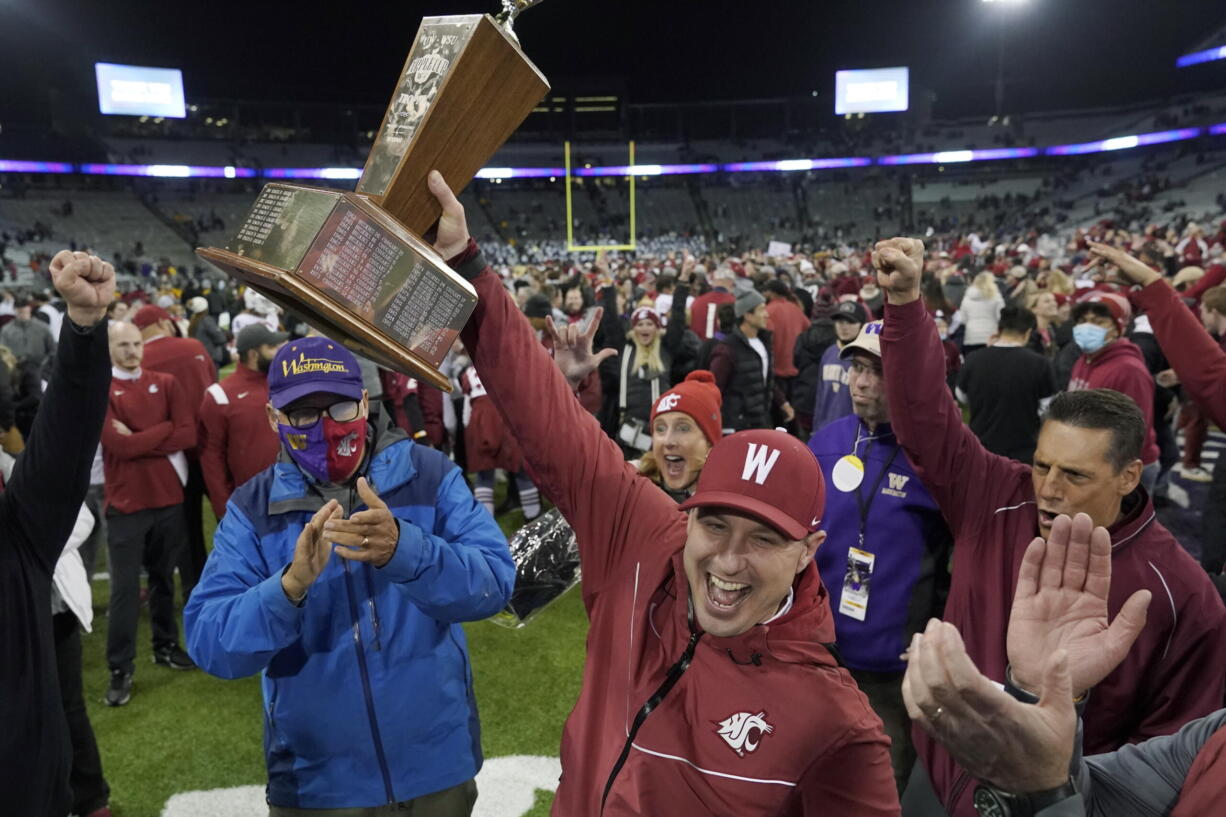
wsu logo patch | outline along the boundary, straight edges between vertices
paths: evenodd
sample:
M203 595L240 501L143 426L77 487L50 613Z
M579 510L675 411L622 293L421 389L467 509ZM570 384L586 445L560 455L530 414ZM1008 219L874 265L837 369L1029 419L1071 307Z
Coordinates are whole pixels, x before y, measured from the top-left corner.
M348 457L353 455L356 450L357 432L351 432L341 439L337 446L337 455L343 457Z
M766 721L767 714L763 711L756 714L745 712L737 713L720 722L716 722L716 732L738 756L743 757L746 753L756 751L764 735L772 733L775 728Z

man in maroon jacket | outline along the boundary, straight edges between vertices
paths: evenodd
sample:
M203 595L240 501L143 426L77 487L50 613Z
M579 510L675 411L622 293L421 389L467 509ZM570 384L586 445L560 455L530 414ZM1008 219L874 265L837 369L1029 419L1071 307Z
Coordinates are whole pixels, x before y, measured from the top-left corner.
M167 311L155 305L147 305L136 311L132 321L141 331L145 346L142 365L147 369L172 375L183 389L192 417L193 429L199 423L198 415L206 388L216 382L216 372L209 354L200 341L193 338L180 338L175 335L173 320ZM182 549L179 566L185 600L198 580L206 559L203 531L202 506L205 484L199 461L199 450L193 445L186 452L189 471L183 502L186 530L186 546Z
M886 740L866 700L825 646L834 636L828 597L811 558L825 535L818 529L824 496L820 467L803 443L777 431L752 430L723 439L712 449L694 496L680 507L632 466L573 396L565 375L581 377L596 366L596 356L576 342L578 328L564 326L554 365L502 284L469 238L462 207L436 171L429 185L444 207L435 249L478 291L479 303L462 336L488 393L521 446L535 481L572 524L579 545L585 606L591 623L583 687L562 736L562 776L552 814L576 817L646 815L839 815L843 817L882 817L899 814Z
M713 288L710 292L696 297L691 305L690 322L691 328L702 341L710 340L719 328L718 309L721 304L733 304L736 299L732 291L735 285L736 275L730 268L720 267L715 270L712 278Z
M983 674L1005 682L1005 632L1023 552L1035 534L1047 536L1056 515L1084 512L1111 534L1114 577L1108 606L1113 617L1135 591L1147 589L1155 600L1137 643L1123 663L1095 688L1085 711L1086 752L1112 751L1124 743L1169 733L1220 706L1226 681L1226 653L1220 646L1226 627L1226 609L1203 571L1156 519L1148 493L1139 485L1145 426L1139 408L1112 390L1092 390L1058 396L1041 430L1033 467L988 453L965 424L944 383L944 357L937 331L919 296L923 243L909 238L880 242L874 260L887 299L882 345L886 382L894 405L907 407L894 416L895 433L946 517L955 536L952 581L944 617L961 631L968 652ZM907 794L908 812L973 817L973 780L924 732L914 733L922 764ZM1024 689L1038 686L1033 679L1015 678Z
M140 602L140 570L143 563L149 575L149 601L155 663L175 669L192 669L195 665L180 647L174 602L174 572L184 536L183 487L187 479L186 451L197 441L194 415L181 386L172 376L142 368L143 345L139 330L129 323L110 324L112 376L108 410L101 437L103 451L111 593L108 614L107 659L111 677L106 704L119 707L130 700Z
M1145 312L1163 351L1188 395L1219 427L1226 428L1226 345L1214 340L1167 282L1155 271L1123 251L1103 244L1091 243L1088 248L1098 264L1114 264L1124 280L1141 287L1133 297L1139 309ZM1219 463L1215 469L1213 484L1204 510L1201 563L1210 573L1221 594L1226 598L1226 576L1222 572L1226 557L1226 546L1223 541L1226 524L1226 467Z
M1125 295L1108 292L1094 292L1072 309L1073 339L1083 352L1074 365L1068 387L1070 391L1101 388L1112 389L1133 399L1145 418L1147 430L1145 443L1141 457L1144 466L1142 482L1148 491L1152 489L1160 472L1159 453L1153 419L1155 385L1140 348L1124 337L1131 315L1131 308Z
M288 333L273 332L263 323L254 323L243 329L236 340L239 359L235 371L220 382L209 386L199 408L199 442L200 462L210 501L217 519L221 520L230 496L235 489L276 461L280 448L279 436L269 427L265 407L270 397L266 374L277 351L287 341Z

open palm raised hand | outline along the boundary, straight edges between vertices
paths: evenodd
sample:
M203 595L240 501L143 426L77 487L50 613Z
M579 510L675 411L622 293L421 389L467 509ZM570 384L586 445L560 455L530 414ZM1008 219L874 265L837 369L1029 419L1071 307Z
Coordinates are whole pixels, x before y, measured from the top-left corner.
M1106 528L1095 528L1088 514L1078 514L1075 519L1057 517L1047 541L1037 537L1029 546L1023 558L1009 622L1007 641L1009 661L1015 683L1024 689L1035 691L1047 659L1059 649L1067 652L1074 693L1079 694L1099 683L1122 661L1144 626L1151 595L1148 590L1137 591L1126 601L1113 622L1108 623L1108 596L1111 574L1111 542Z

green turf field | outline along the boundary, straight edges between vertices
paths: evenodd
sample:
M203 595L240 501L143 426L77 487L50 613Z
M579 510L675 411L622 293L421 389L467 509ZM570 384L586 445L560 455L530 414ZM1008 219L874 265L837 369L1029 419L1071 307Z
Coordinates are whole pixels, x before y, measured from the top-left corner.
M127 706L112 709L102 703L108 679L105 660L107 582L94 584L94 632L83 637L85 695L112 793L111 806L116 817L158 817L167 799L175 793L265 783L259 678L223 682L200 671L178 672L151 664L147 610L143 609L132 700ZM487 758L516 754L557 756L563 722L578 695L587 625L578 590L574 590L526 626L516 632L485 622L466 625L483 728L483 746ZM539 790L532 817L547 815L553 794ZM522 513L514 510L498 520L508 534L522 524ZM210 541L214 519L205 501L206 533Z

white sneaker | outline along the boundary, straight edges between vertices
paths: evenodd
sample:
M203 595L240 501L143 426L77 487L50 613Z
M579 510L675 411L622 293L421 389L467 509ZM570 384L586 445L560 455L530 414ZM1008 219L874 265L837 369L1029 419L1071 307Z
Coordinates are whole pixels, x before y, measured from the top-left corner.
M1181 463L1174 468L1184 479L1192 482L1203 483L1208 483L1213 480L1212 473L1202 467L1187 467Z

